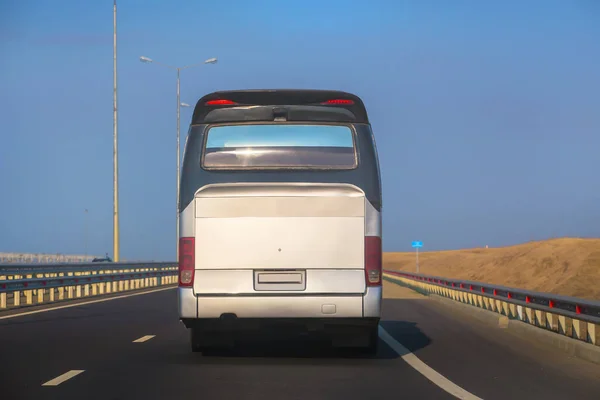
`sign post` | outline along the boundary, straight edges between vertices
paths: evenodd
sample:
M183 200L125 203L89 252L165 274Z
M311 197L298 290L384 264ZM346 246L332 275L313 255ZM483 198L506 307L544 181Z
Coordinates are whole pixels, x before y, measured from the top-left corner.
M413 241L412 243L412 247L415 248L416 252L416 273L419 273L419 256L418 258L419 252L419 248L421 248L423 247L423 243L420 241Z

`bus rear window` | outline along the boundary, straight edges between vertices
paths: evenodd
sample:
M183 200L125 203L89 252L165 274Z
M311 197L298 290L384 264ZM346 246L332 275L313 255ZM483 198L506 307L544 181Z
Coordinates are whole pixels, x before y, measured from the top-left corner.
M203 167L209 169L261 169L284 168L352 169L356 167L357 163L353 132L348 126L322 125L264 124L262 125L248 125L216 126L209 129L203 156Z

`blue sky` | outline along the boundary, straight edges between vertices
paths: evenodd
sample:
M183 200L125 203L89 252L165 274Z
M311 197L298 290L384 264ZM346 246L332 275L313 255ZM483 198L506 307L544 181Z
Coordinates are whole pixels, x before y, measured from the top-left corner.
M346 90L364 99L375 131L382 166L385 250L411 250L411 240L423 240L425 250L504 245L559 236L600 237L600 2L592 0L469 1L465 0L317 1L229 1L225 2L118 0L118 44L121 259L175 259L175 72L156 65L139 63L139 55L174 65L188 65L216 56L220 63L192 68L182 73L182 101L191 104L210 91L244 88L318 88ZM0 251L84 253L86 235L90 254L112 254L112 1L44 0L5 0L0 7ZM182 140L191 116L190 109L182 109ZM84 209L89 209L87 235Z

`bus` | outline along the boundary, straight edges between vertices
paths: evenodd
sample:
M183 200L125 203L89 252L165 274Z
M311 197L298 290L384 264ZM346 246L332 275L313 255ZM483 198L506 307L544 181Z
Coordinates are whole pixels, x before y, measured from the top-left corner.
M259 332L262 337L270 332L321 333L329 339L333 347L349 347L373 354L377 352L378 332L382 306L382 199L379 163L375 140L364 103L357 95L341 91L276 89L219 91L205 95L196 103L185 144L180 181L180 205L178 307L179 319L189 331L192 351L197 352L234 345L238 336Z

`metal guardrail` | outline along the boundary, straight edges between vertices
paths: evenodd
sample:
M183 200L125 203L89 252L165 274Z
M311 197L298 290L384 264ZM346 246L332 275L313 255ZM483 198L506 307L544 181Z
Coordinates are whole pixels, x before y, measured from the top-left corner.
M37 298L36 304L72 299L157 286L173 284L177 283L177 263L173 262L131 263L114 263L20 264L0 264L0 310L21 306L23 296L27 305L34 305L33 297Z
M560 334L600 346L600 301L597 301L513 288L466 280L450 279L442 277L391 270L384 270L384 274L398 278L408 284L448 298L499 313L511 319L517 319L535 326L551 330Z
M26 263L60 263L83 262L90 262L97 256L91 255L82 255L64 254L56 253L58 254L42 253L24 253L4 252L0 252L0 264L13 263L17 264Z

